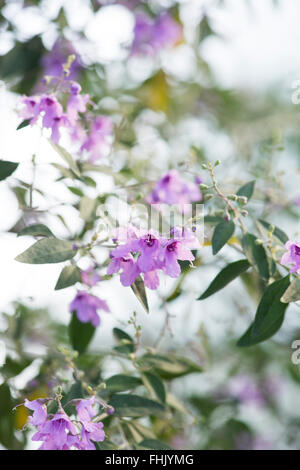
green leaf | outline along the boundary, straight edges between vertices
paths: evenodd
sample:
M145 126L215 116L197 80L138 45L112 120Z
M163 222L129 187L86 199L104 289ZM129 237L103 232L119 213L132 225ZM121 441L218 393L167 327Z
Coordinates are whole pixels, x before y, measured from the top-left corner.
M129 376L124 374L118 374L113 376L106 380L106 390L110 393L122 392L125 391L133 389L142 384L141 378Z
M30 123L31 119L26 119L22 121L18 126L16 130L19 130L23 128L28 126Z
M282 303L286 303L295 302L300 300L300 279L298 278L294 278L291 283L280 299Z
M113 335L115 339L120 346L119 345L118 351L127 354L134 352L135 348L134 342L132 338L132 337L122 330L118 328L113 328Z
M83 191L79 188L71 186L68 186L68 189L75 195L81 197L85 196L84 195Z
M86 196L83 196L80 200L79 206L80 216L83 220L88 221L90 221L92 217L95 210L97 204L97 200L95 199L90 198Z
M63 268L61 272L55 287L55 290L58 290L66 288L71 286L75 284L82 281L80 269L76 266L75 265L71 265Z
M233 234L235 229L235 225L233 221L224 221L222 222L221 222L215 227L214 232L212 238L212 247L213 255L214 255L220 251L222 247L226 244Z
M76 312L73 312L71 320L69 326L68 331L71 344L74 350L78 351L79 354L82 354L87 348L94 335L95 331L95 327L89 322L85 323L80 322L77 317Z
M94 442L94 444L97 450L117 450L118 448L118 444L116 444L108 439L106 439L102 442Z
M289 240L288 236L282 230L275 226L273 233L273 236L277 238L278 240L284 244ZM260 229L261 227L262 226L265 230L265 232L269 232L272 226L270 223L261 219L260 219L256 222Z
M18 237L21 236L37 236L50 237L54 237L54 235L50 229L48 227L43 224L34 224L29 226L28 226L21 230L17 235Z
M175 355L170 355L168 356L146 353L138 360L138 364L139 364L141 368L145 368L147 372L150 366L152 368L151 372L154 372L162 378L167 380L182 376L187 375L191 373L198 373L202 372L202 368L197 364L191 360L187 358Z
M69 241L66 241L54 238L45 238L37 241L37 242L15 258L19 262L31 264L46 264L63 262L72 258L75 256L76 252L73 248L73 243Z
M289 276L286 277L274 282L267 287L262 297L258 307L254 321L245 333L240 339L237 344L238 346L243 347L251 346L259 343L273 336L280 328L283 322L285 311L288 305L281 302L280 300L287 288L290 282L289 280Z
M251 233L248 233L243 236L242 240L242 244L243 250L246 256L249 261L257 270L262 278L266 280L269 278L269 266L267 257L266 252L263 246L256 243L257 238Z
M250 267L250 263L246 259L242 259L235 262L231 263L221 270L211 283L204 293L196 300L202 300L212 295L218 291L222 289L227 285Z
M139 448L153 450L172 450L172 448L163 442L159 440L155 439L144 439L143 441L139 443Z
M0 181L4 180L5 179L13 173L17 168L19 164L20 163L16 163L8 161L0 160Z
M144 282L140 275L137 278L131 286L131 288L137 298L147 313L149 313L149 309L148 304L146 292Z
M50 142L52 146L61 157L68 165L75 175L79 177L81 176L81 174L77 165L75 161L69 152L67 152L64 148L50 140Z
M155 395L158 400L164 404L165 404L166 400L166 392L165 387L161 379L156 375L150 372L144 372L142 376L142 379L146 387Z
M116 410L116 415L130 417L138 417L152 415L161 415L165 410L164 406L157 402L153 400L136 395L130 394L123 394L117 395L116 393L111 399L109 403Z
M250 200L253 194L255 185L255 180L253 180L240 187L236 194L239 196L242 196L247 197L248 201Z

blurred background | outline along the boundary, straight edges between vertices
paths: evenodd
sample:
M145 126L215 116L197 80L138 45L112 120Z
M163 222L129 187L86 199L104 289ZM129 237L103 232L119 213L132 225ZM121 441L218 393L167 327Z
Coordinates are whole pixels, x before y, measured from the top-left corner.
M28 221L44 222L59 238L76 238L88 220L78 205L78 197L60 177L60 158L37 127L16 130L20 122L17 111L19 95L40 93L43 88L42 76L51 74L70 53L77 55L71 72L104 114L111 115L117 125L125 114L127 120L113 154L103 158L115 173L126 176L127 181L157 180L168 168L177 168L205 179L201 166L204 161L222 160L217 172L219 183L228 194L249 180L256 179L256 190L249 211L254 218L261 217L280 226L293 240L299 236L300 194L300 170L299 107L293 99L300 79L300 30L297 22L300 6L298 0L181 0L125 1L69 0L0 0L0 158L21 163L11 179L0 183L0 287L0 382L9 384L11 394L0 397L0 444L3 448L34 447L21 433L25 411L7 415L7 405L24 394L33 398L44 393L52 379L46 364L47 351L66 343L66 326L69 321L68 307L76 292L74 286L58 292L53 290L62 265L29 265L18 263L13 259L33 243L31 237L17 237L16 232ZM112 313L102 315L101 324L88 351L102 359L102 378L120 370L120 364L104 355L113 343L111 327L127 328L129 316L135 311L142 328L142 342L145 347L153 347L165 322L166 308L162 300L166 298L170 327L161 342L161 351L184 353L204 368L204 372L175 378L170 385L171 394L179 398L185 417L179 413L169 425L158 420L153 424L160 437L177 449L298 449L300 444L300 413L298 409L300 366L292 363L292 342L300 337L299 305L290 305L282 328L276 336L256 347L238 349L235 343L253 319L261 291L254 275L245 274L221 292L201 302L195 301L226 263L240 258L229 245L214 259L208 242L199 252L200 266L181 278L179 286L174 280L165 279L157 292L147 291L151 315L145 313L130 289L122 287L117 276L94 290L108 302ZM132 54L135 20L139 8L153 16L167 11L182 28L181 37L173 47L139 54ZM117 185L114 176L95 173L85 195L90 198L116 193ZM34 212L26 210L26 189L33 179L32 155L36 154ZM205 225L206 240L210 239L212 228L209 223ZM211 214L214 209L207 201L204 212ZM99 248L98 259L103 261L107 255ZM89 260L81 259L81 268L88 268Z

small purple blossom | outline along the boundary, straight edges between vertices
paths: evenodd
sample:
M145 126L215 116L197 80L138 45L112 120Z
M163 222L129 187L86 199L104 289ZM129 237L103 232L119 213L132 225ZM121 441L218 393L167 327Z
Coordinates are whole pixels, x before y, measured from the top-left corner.
M156 184L153 190L146 199L149 204L154 204L158 205L162 203L170 205L178 205L183 212L186 205L196 201L200 201L202 197L201 193L197 184L190 182L186 182L182 179L177 170L173 169L166 173Z
M143 275L146 288L155 289L159 286L159 269L171 277L179 277L181 270L178 260L183 260L192 261L195 259L190 249L196 249L200 247L197 237L188 229L173 228L171 232L171 238L162 237L152 230L148 231L142 230L138 231L129 226L127 230L128 237L125 243L120 245L113 250L110 254L111 261L108 267L107 274L113 274L121 271L120 280L123 286L130 286L141 273ZM123 241L125 232L120 232Z
M85 150L90 153L89 161L93 163L104 155L105 151L109 148L112 135L113 128L113 124L111 119L107 116L97 116L92 123L90 132L88 137L84 141L81 147L81 150Z
M43 61L42 64L44 68L44 75L48 76L61 77L63 73L63 64L67 62L68 57L71 55L75 55L75 59L72 63L70 69L70 73L67 79L76 80L82 68L82 66L79 57L73 45L70 41L59 39L54 44L51 51L43 57Z
M80 95L81 90L81 86L76 82L72 82L70 86L70 91L71 93L67 105L67 115L69 120L72 125L76 125L76 122L78 118L78 113L84 113L86 110L86 104L90 101L90 97L88 94Z
M97 414L95 398L94 396L88 399L82 399L74 400L76 403L77 418L74 422L66 413L59 402L58 412L54 415L48 414L45 403L51 399L38 399L33 401L25 400L25 406L34 411L33 416L28 417L28 422L32 425L37 427L37 431L32 437L32 441L41 441L42 443L40 450L70 450L74 449L83 450L95 450L94 442L102 442L105 438L105 433L103 429L103 423L92 421Z
M75 311L78 319L83 323L91 322L94 327L97 327L100 323L100 318L98 314L97 315L97 310L103 310L109 313L109 308L106 302L93 295L83 291L78 291L75 298L71 303L69 309L71 313Z
M81 271L81 274L82 282L88 286L91 287L95 286L101 279L97 272L96 273L93 266L90 266L89 268L84 271Z
M182 28L180 24L172 18L170 14L166 13L162 14L155 19L154 20L144 13L137 13L135 21L134 34L134 38L131 51L132 55L156 55L160 50L172 47L182 39Z
M282 256L280 263L283 265L293 265L290 269L290 273L295 273L296 271L299 275L300 273L300 245L295 241L288 241L285 245L285 247L288 251Z

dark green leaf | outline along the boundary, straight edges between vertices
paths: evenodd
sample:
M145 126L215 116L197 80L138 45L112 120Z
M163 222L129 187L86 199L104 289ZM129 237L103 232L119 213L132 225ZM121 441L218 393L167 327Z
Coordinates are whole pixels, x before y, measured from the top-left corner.
M57 263L65 261L70 259L75 256L76 252L73 248L73 243L69 241L60 240L55 238L45 238L40 240L39 240L33 245L15 258L19 262L31 264L40 264Z
M237 345L241 347L251 346L259 343L273 336L280 328L283 322L285 311L288 305L281 302L280 300L287 288L290 282L289 280L289 276L286 277L274 282L267 287L263 295L258 307L254 321L243 336L238 341Z
M130 353L134 352L135 348L134 342L132 338L132 337L122 330L118 328L113 328L113 335L115 339L120 346L119 347L119 351L125 353Z
M122 392L125 391L133 389L142 384L141 378L129 376L124 374L118 374L113 376L106 380L106 390L110 393Z
M222 221L215 227L214 232L212 238L212 245L213 255L214 255L220 251L222 247L226 244L233 234L235 229L235 225L233 221Z
M125 394L118 395L114 395L110 400L109 404L115 408L116 414L120 416L133 417L138 417L150 415L161 415L165 410L164 406L157 402L137 395Z
M35 224L28 226L23 229L19 232L17 236L37 236L50 237L54 237L53 233L51 231L48 227L43 224Z
M16 130L19 130L23 128L28 126L30 123L31 119L26 119L22 121L18 126Z
M279 228L275 226L273 233L273 237L274 236L280 241L284 244L289 240L288 236L280 229ZM261 219L260 218L257 222L258 226L261 225L266 229L266 232L270 231L270 230L272 226L273 225L268 222Z
M243 250L246 256L249 261L257 270L262 278L266 280L269 278L269 266L267 257L266 252L263 246L256 243L257 238L251 233L248 233L243 236L242 240L242 244Z
M166 400L166 392L165 387L161 379L156 375L150 372L144 372L142 376L142 379L145 385L155 396L158 400L164 404L165 404Z
M61 272L55 287L55 290L58 290L66 288L71 286L75 284L82 281L80 269L75 265L71 265L63 268L62 272Z
M83 323L79 321L75 312L73 312L70 324L68 329L70 341L73 348L81 354L86 350L95 333L95 328L90 322L86 323Z
M243 259L232 263L223 268L214 279L206 290L197 300L202 300L210 296L223 288L245 271L250 267L248 260L243 260Z
M250 200L253 194L255 185L255 180L253 180L240 187L236 194L239 196L242 196L247 197L248 200Z
M131 285L131 289L132 289L135 295L140 302L147 313L149 313L149 310L147 298L145 288L144 282L141 276L138 276L134 283Z
M0 181L4 180L5 179L13 173L17 168L19 164L20 163L16 163L8 161L0 160Z

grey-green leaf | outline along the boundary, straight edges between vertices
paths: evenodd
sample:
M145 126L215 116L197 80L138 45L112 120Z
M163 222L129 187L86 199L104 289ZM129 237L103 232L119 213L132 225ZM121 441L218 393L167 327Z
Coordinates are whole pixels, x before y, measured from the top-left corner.
M266 252L263 246L256 243L257 238L251 233L248 233L243 236L242 240L242 244L243 250L246 256L249 261L257 270L262 278L266 280L269 278L269 266L267 257Z
M204 293L197 300L202 300L212 295L218 291L222 289L232 281L239 276L244 272L250 267L250 263L246 259L242 259L235 262L231 263L221 270L211 283Z
M281 242L284 244L289 240L288 236L282 230L275 226L274 228L273 235L274 236ZM268 222L261 219L260 218L257 222L257 224L261 229L261 225L265 230L265 232L268 232L271 228L271 226L273 225Z
M243 347L251 346L259 343L273 336L280 328L283 322L285 311L288 305L287 303L282 303L280 299L288 287L290 282L289 280L289 276L286 277L274 282L267 287L262 297L258 307L254 321L245 333L240 339L237 344L238 346Z
M57 144L56 144L50 140L50 142L52 146L61 157L68 165L75 175L79 177L81 176L81 174L77 165L75 161L69 152L67 152L64 148Z
M50 237L54 237L54 235L50 229L46 226L43 224L35 224L28 226L23 229L19 232L17 236L33 236Z
M129 390L131 390L142 384L141 378L126 375L124 374L117 374L113 376L106 380L106 390L110 393L123 392Z
M76 284L76 282L81 282L81 273L79 268L75 265L71 265L69 266L65 266L61 272L55 287L55 290L58 290L66 288Z
M17 168L19 164L20 163L16 163L8 161L0 160L0 181L4 180L5 179L13 173Z
M147 313L149 313L149 309L146 292L144 282L140 275L138 276L134 283L131 285L131 289L132 289L135 295Z
M220 251L222 247L226 244L233 234L235 229L235 225L233 221L229 220L231 221L225 221L221 222L215 227L212 239L212 247L213 255L214 255Z
M54 238L45 238L37 241L37 242L15 258L19 262L31 264L46 264L63 262L72 258L75 256L76 252L73 248L73 243L69 241L62 240Z
M299 278L295 278L284 293L281 298L281 302L286 303L295 302L300 300L300 280Z
M131 417L138 417L152 415L161 415L165 410L163 405L153 400L136 395L130 394L115 394L111 399L109 403L115 409L116 415L120 416Z
M239 196L242 196L247 197L247 198L249 201L252 196L254 191L255 184L255 180L253 180L240 187L236 194Z
M165 387L160 377L150 372L144 372L142 375L142 379L145 385L155 396L158 400L164 404L165 404L166 400L166 392Z

